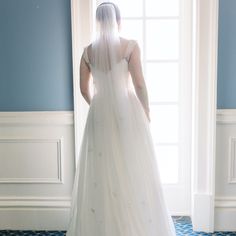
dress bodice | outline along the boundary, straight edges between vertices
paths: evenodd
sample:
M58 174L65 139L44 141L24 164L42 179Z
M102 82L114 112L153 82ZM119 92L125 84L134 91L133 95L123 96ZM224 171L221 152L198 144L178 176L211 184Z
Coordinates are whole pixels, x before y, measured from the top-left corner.
M111 70L105 72L100 70L90 63L90 59L89 61L87 50L88 48L87 46L84 50L83 56L86 62L90 69L93 79L94 89L94 93L97 94L102 93L103 95L108 94L114 93L122 95L133 89L132 82L129 71L129 58L136 43L136 41L134 40L130 40L126 48L123 58L118 62L114 65L113 65Z

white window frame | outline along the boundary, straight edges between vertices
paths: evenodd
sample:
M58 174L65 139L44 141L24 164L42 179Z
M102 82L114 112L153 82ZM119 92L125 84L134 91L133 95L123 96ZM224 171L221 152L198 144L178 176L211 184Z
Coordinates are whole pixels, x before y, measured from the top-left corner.
M78 161L80 148L81 143L88 109L88 106L80 92L80 81L79 83L80 77L79 73L80 60L84 47L89 44L92 38L93 26L93 18L94 0L71 0L71 20L72 42L72 53L73 75L73 87L74 109L74 125L75 147L75 168Z
M192 211L191 213L193 226L193 230L208 232L214 232L215 180L215 151L216 109L217 65L218 33L218 16L219 0L193 0L196 8L195 22L196 30L194 39L195 47L195 53L193 57L194 65L193 78L194 76L193 115L193 130L192 145L193 149L192 162ZM74 102L75 152L76 153L75 162L78 158L79 151L85 117L81 104L83 104L83 99L80 94L79 85L79 60L84 46L87 45L92 36L91 32L93 27L92 22L94 10L93 0L71 0L72 43L73 67Z
M147 16L145 8L146 4L146 0L142 0L143 7L141 16L128 16L122 17L123 22L131 20L139 20L142 26L142 36L141 41L143 42L142 47L142 57L144 73L146 72L146 66L150 63L157 63L161 62L168 63L178 63L179 71L179 97L177 101L150 101L151 117L152 119L152 106L154 109L156 105L174 105L178 107L179 123L178 128L180 132L177 142L156 142L154 143L157 148L165 146L173 146L178 148L178 177L177 181L171 182L163 182L163 186L166 196L168 204L170 207L170 211L172 215L184 215L188 216L191 215L191 168L190 170L191 162L191 106L192 108L191 99L192 91L191 87L192 83L191 79L192 59L191 45L192 37L191 28L192 30L192 2L188 0L179 0L179 14L176 16ZM176 59L146 59L146 46L145 42L146 36L146 29L149 20L163 20L167 20L177 20L179 25L179 57Z
M218 40L218 22L219 0L194 0L195 11L194 22L195 29L194 43L195 47L193 59L194 63L193 78L194 83L193 106L193 127L192 148L193 152L192 159L192 216L193 230L197 231L214 232L214 218L215 196L215 163L216 123L216 118L217 84L217 62Z

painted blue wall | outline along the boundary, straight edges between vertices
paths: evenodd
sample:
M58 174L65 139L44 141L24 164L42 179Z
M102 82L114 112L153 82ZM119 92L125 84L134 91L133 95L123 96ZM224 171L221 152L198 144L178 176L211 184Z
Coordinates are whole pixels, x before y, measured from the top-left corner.
M222 109L227 109L236 108L236 0L220 0L219 11L219 34L218 41L219 45L218 50L218 65L217 98L217 108Z
M70 5L70 0L0 0L0 111L8 111L73 110L72 66L71 51ZM219 17L218 79L217 86L217 108L221 109L228 108L236 108L236 4L236 0L220 0Z
M0 111L42 111L65 110L73 110L72 64L71 45L70 0L1 0L0 3Z

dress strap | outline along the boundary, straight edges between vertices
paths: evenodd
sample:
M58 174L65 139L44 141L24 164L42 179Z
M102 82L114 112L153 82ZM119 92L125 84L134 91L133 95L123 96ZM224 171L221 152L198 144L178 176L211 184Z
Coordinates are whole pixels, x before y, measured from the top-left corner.
M137 44L137 41L135 40L129 40L128 44L125 51L125 57L127 60L128 62L130 59L130 57L132 52L134 48Z
M85 47L83 53L83 55L82 56L87 64L91 64L89 62L89 60L87 52L87 47Z

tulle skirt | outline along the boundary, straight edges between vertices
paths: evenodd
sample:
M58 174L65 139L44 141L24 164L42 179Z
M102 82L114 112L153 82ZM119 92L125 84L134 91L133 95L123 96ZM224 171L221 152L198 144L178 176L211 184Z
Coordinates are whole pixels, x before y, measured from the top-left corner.
M111 106L99 95L94 96L90 105L80 149L79 157L74 182L72 196L72 204L70 217L70 221L66 236L171 236L176 235L174 223L171 217L164 198L160 178L158 165L148 121L141 104L134 93L130 92L124 99L121 99L119 104L114 104Z

